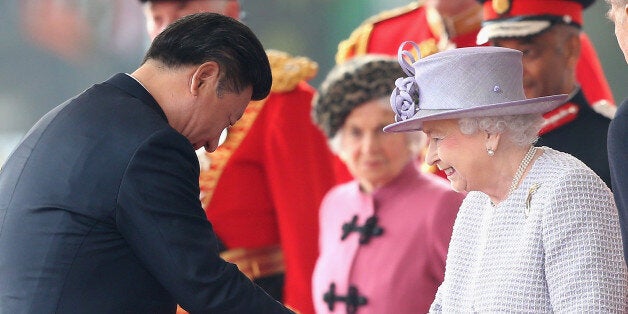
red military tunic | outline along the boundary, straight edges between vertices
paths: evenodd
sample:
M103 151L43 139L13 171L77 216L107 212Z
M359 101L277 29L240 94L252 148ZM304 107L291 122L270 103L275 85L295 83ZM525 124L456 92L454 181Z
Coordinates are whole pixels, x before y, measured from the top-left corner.
M318 209L323 196L335 183L333 159L324 135L311 121L311 101L315 90L303 80L312 77L316 71L315 63L303 58L291 58L282 52L268 52L273 74L273 90L266 99L250 103L241 119L229 130L226 141L213 153L201 157L201 199L208 218L212 224L218 237L228 249L243 248L250 249L280 245L284 255L285 267L284 303L301 313L313 313L311 294L311 276L318 253L317 243L318 231Z
M353 56L368 53L379 53L396 56L399 45L403 42L410 40L419 44L422 56L426 56L442 50L454 47L466 47L475 46L477 34L481 28L482 8L480 4L464 12L452 22L447 19L443 19L434 8L425 6L422 1L416 1L406 6L383 12L368 19L351 34L349 38L339 44L336 61L340 63ZM577 79L588 101L595 110L608 117L614 115L615 108L612 93L595 50L584 31L581 35L581 53L576 70ZM454 35L447 36L448 32Z
M400 44L405 41L413 41L420 45L422 57L450 48L475 46L476 36L481 26L482 14L481 6L474 7L463 13L465 19L459 19L459 22L445 22L435 9L424 5L422 0L402 7L386 11L369 18L353 32L347 40L342 41L339 45L336 57L337 63L341 63L345 60L354 56L369 53L377 53L397 56L397 51ZM457 33L453 36L449 36L447 30L452 33Z

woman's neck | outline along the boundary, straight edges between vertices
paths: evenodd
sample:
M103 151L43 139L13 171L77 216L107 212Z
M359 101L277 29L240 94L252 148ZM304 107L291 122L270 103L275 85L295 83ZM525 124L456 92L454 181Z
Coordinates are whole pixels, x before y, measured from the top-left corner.
M508 198L521 183L529 171L535 159L540 155L538 150L532 146L527 146L523 147L514 147L508 151L504 151L500 154L496 153L495 168L488 177L490 181L493 178L489 189L483 192L487 194L491 200L492 204L496 205Z

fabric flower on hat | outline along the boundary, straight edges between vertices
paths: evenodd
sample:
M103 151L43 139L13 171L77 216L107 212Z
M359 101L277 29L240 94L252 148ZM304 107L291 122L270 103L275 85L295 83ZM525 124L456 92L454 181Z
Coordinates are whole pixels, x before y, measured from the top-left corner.
M418 54L418 59L421 59L419 45L411 41L406 41L401 44L398 50L398 62L402 69L408 76L404 78L398 78L395 82L395 86L396 86L391 95L390 101L392 109L395 114L395 120L397 122L409 119L415 115L419 108L419 87L417 81L416 83L414 64L418 61L414 57L412 51L405 50L404 47L408 45L412 46L414 51Z
M402 121L413 117L418 108L419 94L419 87L414 78L415 77L407 77L403 78L398 78L395 82L395 88L392 93L390 101L392 108L395 113L395 121Z

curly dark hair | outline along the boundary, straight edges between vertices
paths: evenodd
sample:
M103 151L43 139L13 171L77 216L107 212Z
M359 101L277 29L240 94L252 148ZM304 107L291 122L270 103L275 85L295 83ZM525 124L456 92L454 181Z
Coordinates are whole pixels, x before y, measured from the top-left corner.
M312 111L313 119L330 139L334 137L338 131L344 124L347 117L356 107L368 101L385 97L389 97L395 86L395 80L405 75L395 58L381 55L366 55L356 57L344 63L337 65L330 71L325 79L321 84L316 95L313 100L313 107ZM391 115L395 114L391 110Z

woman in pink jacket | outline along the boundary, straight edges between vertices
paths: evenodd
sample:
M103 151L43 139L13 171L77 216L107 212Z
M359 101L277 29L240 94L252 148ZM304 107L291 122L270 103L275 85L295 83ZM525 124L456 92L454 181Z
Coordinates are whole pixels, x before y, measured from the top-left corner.
M333 69L322 84L314 101L314 118L329 138L330 146L345 164L355 179L332 189L323 200L320 211L320 253L313 275L313 299L317 313L426 313L443 278L447 250L457 210L464 196L453 191L445 180L432 174L420 173L415 163L422 146L420 133L383 133L383 127L395 121L388 100L391 91L395 88L395 80L404 75L396 60L388 57L369 55L353 59Z

